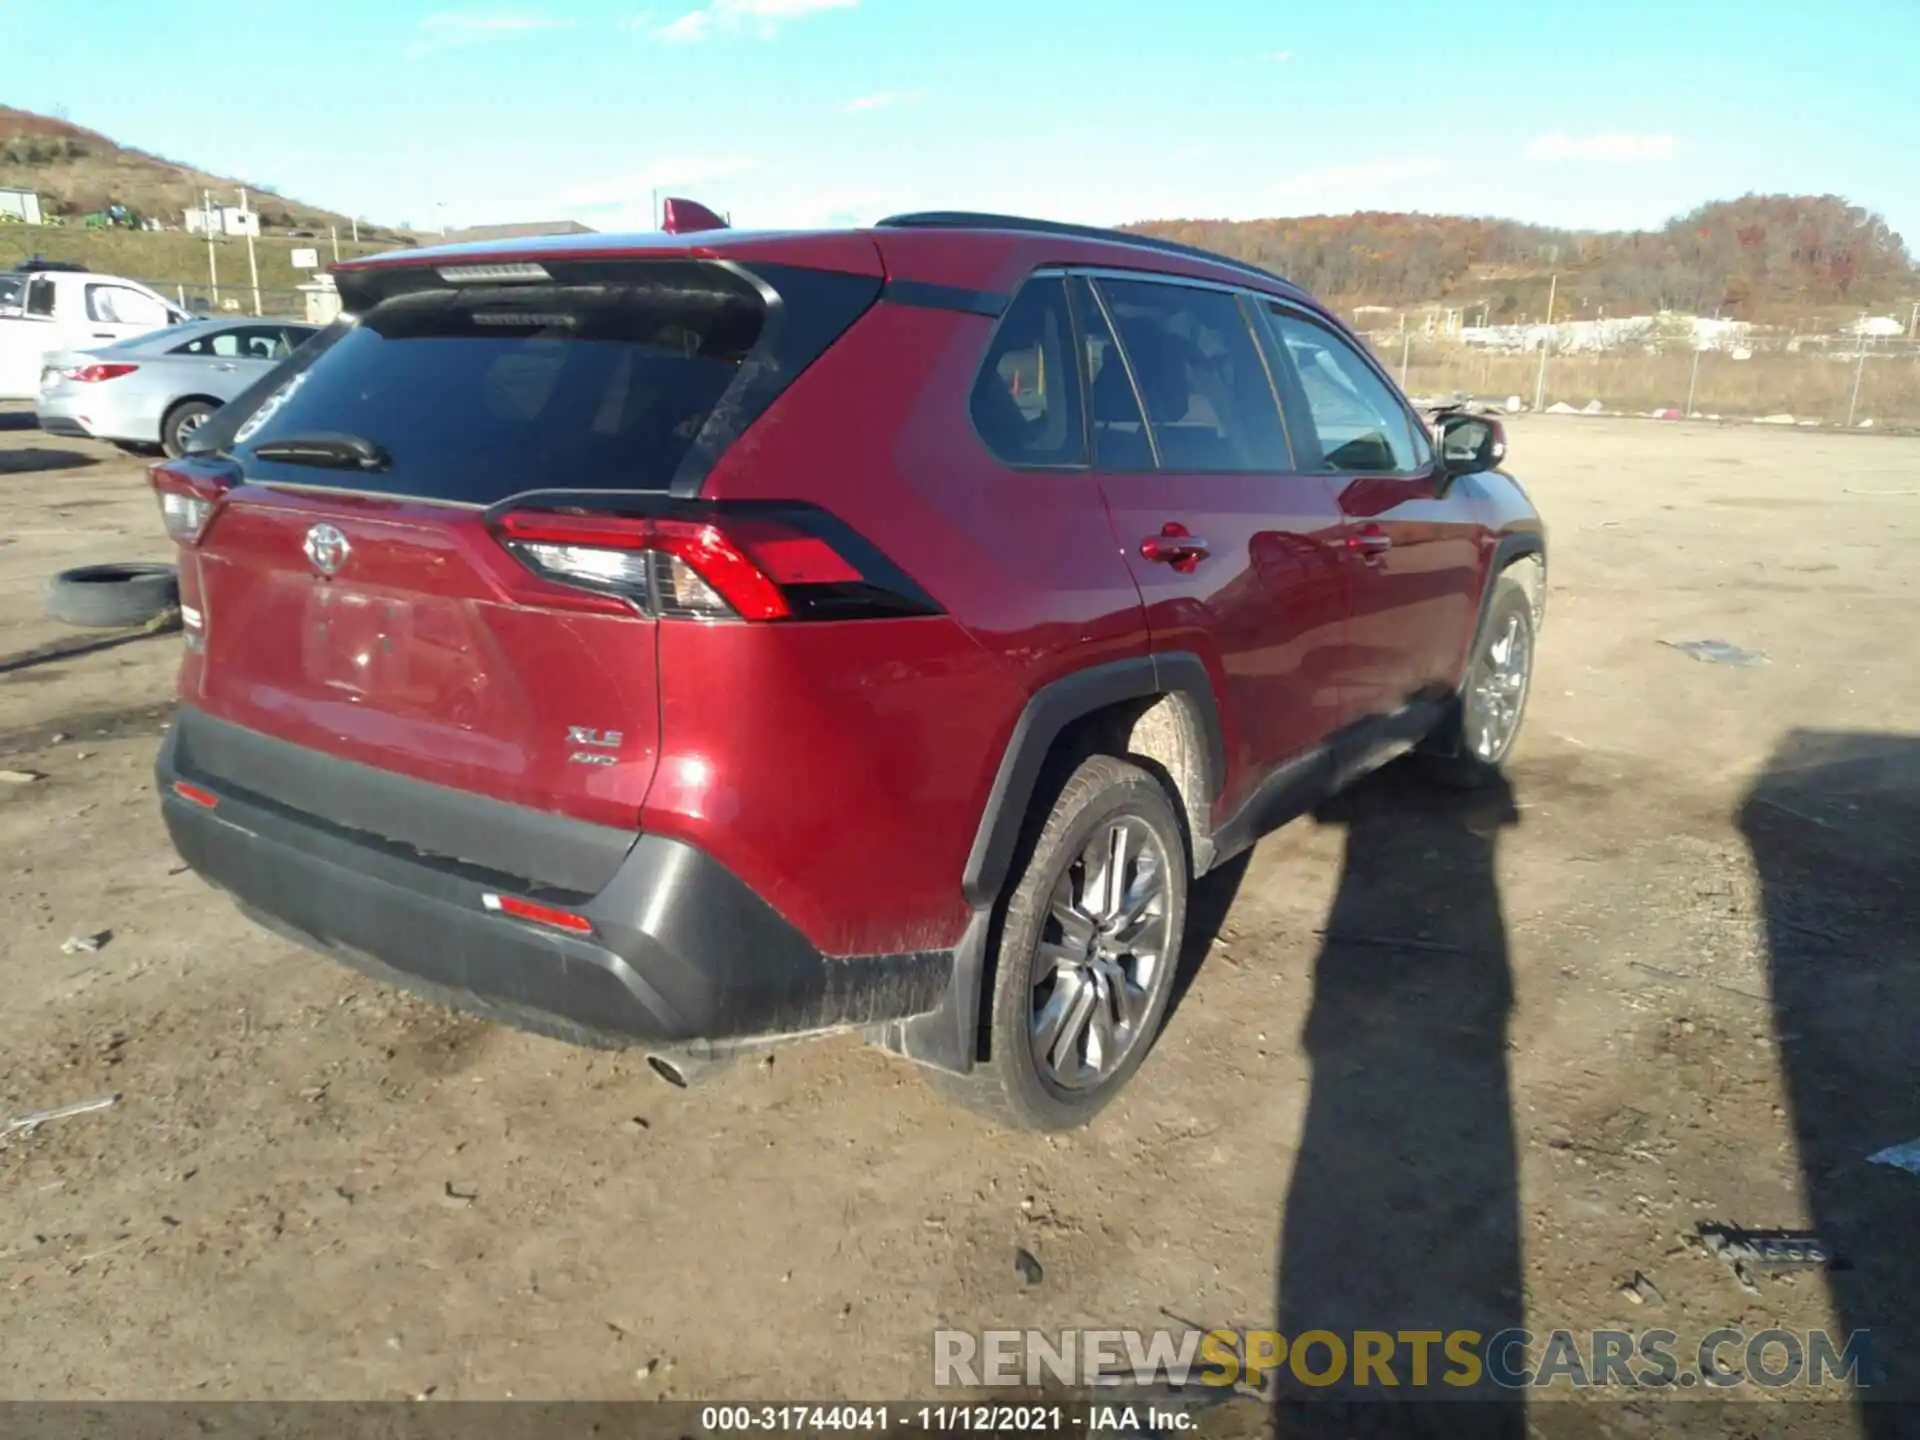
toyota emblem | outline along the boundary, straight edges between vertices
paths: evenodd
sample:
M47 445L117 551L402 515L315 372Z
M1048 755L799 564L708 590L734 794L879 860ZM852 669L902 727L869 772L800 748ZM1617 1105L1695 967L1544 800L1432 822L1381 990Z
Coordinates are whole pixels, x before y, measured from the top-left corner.
M333 525L323 523L314 526L307 532L303 548L312 565L323 575L330 576L337 574L347 560L351 548L345 535Z

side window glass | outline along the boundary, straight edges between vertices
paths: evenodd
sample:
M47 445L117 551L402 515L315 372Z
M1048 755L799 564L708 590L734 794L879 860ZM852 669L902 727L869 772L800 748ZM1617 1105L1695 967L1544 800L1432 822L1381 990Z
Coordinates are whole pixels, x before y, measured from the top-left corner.
M37 278L29 281L26 291L25 313L38 316L52 316L55 309L55 287L52 282L43 278Z
M104 285L88 285L85 289L85 301L89 319L101 323L119 323L160 327L168 323L165 307L145 294L122 286Z
M1004 463L1014 466L1078 466L1085 462L1085 439L1081 416L1079 382L1072 347L1072 326L1063 279L1049 276L1030 279L1020 290L1000 319L973 387L970 404L973 423L984 444Z
M280 337L278 331L264 327L250 327L235 332L238 357L258 361L270 361L276 358L276 352Z
M1239 302L1231 293L1148 281L1102 280L1098 283L1145 403L1162 469L1225 472L1286 472L1293 466L1272 385Z
M1275 307L1270 313L1302 389L1327 470L1339 472L1405 473L1419 469L1422 460L1405 410L1383 380L1349 344L1329 330Z
M1153 448L1134 387L1099 300L1083 281L1075 281L1075 301L1079 311L1083 348L1083 364L1088 383L1088 405L1095 468L1107 471L1150 471L1156 468Z

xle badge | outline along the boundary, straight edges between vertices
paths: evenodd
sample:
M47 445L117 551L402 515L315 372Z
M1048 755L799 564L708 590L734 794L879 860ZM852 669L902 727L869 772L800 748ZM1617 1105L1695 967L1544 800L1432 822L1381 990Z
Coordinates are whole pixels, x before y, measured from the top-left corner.
M589 727L573 726L568 728L568 744L576 746L595 747L591 749L577 749L569 757L569 763L605 766L615 765L617 759L611 754L595 753L595 750L617 750L622 741L622 732L611 730L597 730Z

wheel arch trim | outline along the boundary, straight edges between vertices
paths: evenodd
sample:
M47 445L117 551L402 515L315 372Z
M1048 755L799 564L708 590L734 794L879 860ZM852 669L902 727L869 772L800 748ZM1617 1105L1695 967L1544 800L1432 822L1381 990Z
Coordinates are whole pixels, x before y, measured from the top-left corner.
M1032 694L1018 717L997 770L963 871L962 890L971 907L991 907L1002 889L1046 759L1062 733L1074 723L1116 704L1175 695L1190 707L1200 730L1203 801L1210 808L1224 781L1225 749L1216 700L1204 663L1192 652L1179 651L1131 657L1093 666L1059 678ZM1194 835L1195 847L1210 843L1210 836Z

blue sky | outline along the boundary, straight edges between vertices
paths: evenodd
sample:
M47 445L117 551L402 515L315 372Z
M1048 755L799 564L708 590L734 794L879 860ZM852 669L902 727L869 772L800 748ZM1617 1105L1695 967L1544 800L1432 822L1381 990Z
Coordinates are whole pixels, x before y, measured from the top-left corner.
M488 5L387 0L169 0L164 24L150 0L0 1L0 39L14 57L6 100L102 130L116 139L378 221L425 227L572 216L603 230L647 226L654 187L691 195L753 227L857 223L913 207L997 209L1100 224L1155 217L1251 217L1375 208L1487 214L1579 227L1651 226L1700 202L1753 190L1835 192L1883 213L1920 251L1920 0L1626 0L1445 5L1418 0L684 0L536 0Z

